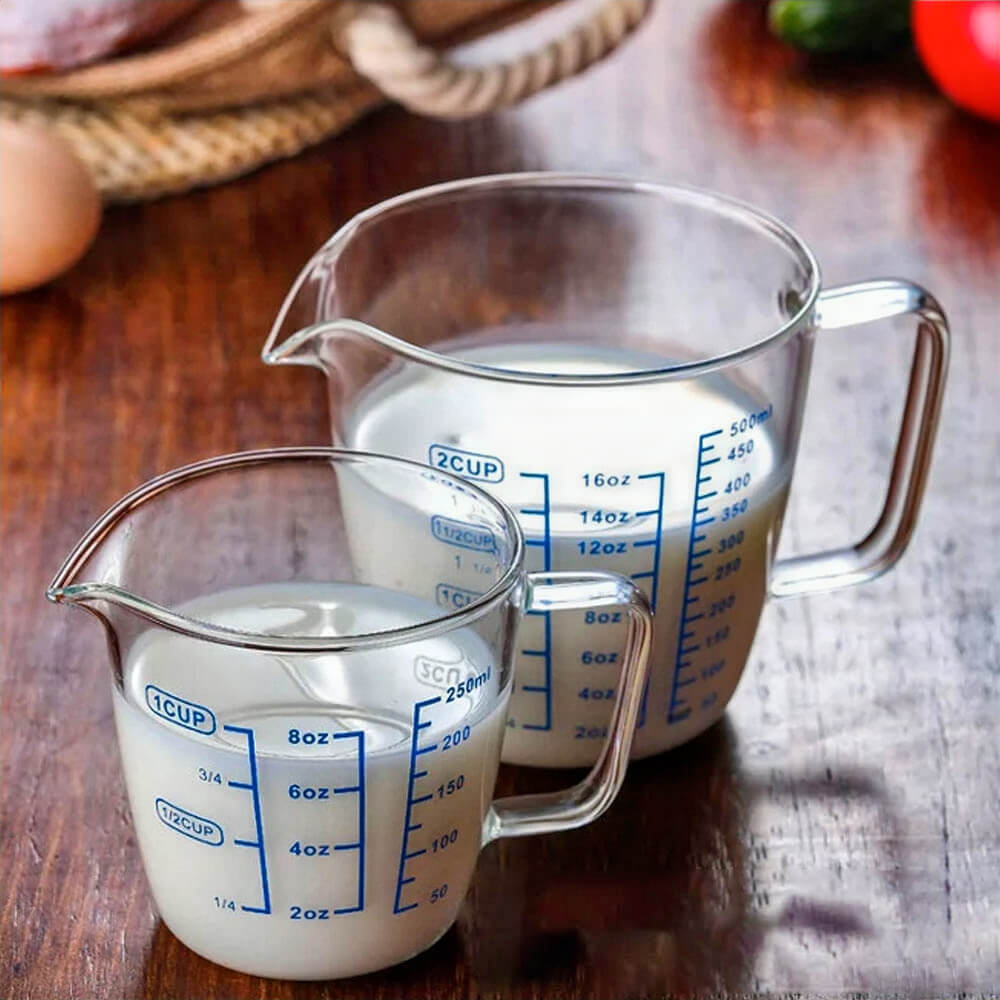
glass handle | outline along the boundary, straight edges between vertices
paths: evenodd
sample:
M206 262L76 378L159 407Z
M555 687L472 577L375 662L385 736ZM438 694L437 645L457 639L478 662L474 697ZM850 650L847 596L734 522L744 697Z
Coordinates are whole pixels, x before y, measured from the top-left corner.
M587 824L603 813L615 798L624 779L648 672L653 616L647 599L635 585L617 574L602 572L538 572L527 575L524 610L551 611L621 606L625 608L629 622L616 699L606 739L597 762L583 780L567 789L552 793L515 796L496 800L487 813L483 829L483 845L499 837L522 836L572 829Z
M825 290L819 297L817 324L820 329L831 330L907 314L918 318L917 335L903 415L883 508L873 528L856 544L828 551L781 560L775 564L771 584L772 595L782 597L836 589L872 580L889 569L901 556L912 535L926 483L939 417L949 357L949 327L943 311L931 294L919 286L903 280L874 280Z

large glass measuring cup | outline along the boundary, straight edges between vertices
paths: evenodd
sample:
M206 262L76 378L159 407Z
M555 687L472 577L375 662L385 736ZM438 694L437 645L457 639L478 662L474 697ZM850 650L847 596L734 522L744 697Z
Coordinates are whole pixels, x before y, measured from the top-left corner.
M335 441L406 456L479 482L518 511L533 569L612 569L640 582L656 611L651 679L642 707L633 755L646 756L687 740L720 717L742 673L765 598L853 585L891 567L912 533L929 465L947 364L947 324L930 294L903 280L870 281L821 291L818 266L810 250L782 223L745 205L705 192L603 177L527 174L461 181L403 195L359 214L318 251L295 282L264 349L267 362L314 365L327 375ZM867 537L842 549L774 563L799 434L816 333L907 313L918 318L916 351L884 509ZM559 766L593 762L605 737L622 643L621 614L610 610L560 617L530 616L522 626L504 761ZM460 538L441 537L434 569L436 597L448 607L473 599L479 588L453 578L466 556Z
M188 466L140 486L107 512L79 542L54 579L47 596L90 610L105 628L114 676L114 712L131 810L149 882L163 920L179 939L205 957L241 971L275 977L311 980L354 975L400 962L433 944L455 920L482 845L496 838L572 828L595 819L613 800L623 779L644 684L651 629L649 605L633 583L608 573L525 575L522 536L512 513L473 485L403 460L318 448L243 453ZM514 630L522 613L586 608L625 614L631 623L613 723L600 760L582 782L563 792L491 801L508 707ZM480 597L455 610L428 601L401 552L420 552L429 525L474 525Z

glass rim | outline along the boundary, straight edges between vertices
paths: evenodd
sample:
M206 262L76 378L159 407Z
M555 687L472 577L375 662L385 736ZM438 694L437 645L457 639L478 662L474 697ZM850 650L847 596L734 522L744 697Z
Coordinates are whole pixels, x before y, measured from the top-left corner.
M474 484L416 461L375 452L329 447L313 446L269 448L225 454L175 468L133 488L100 516L75 544L46 589L46 598L55 603L82 604L95 600L107 600L169 631L222 645L273 652L345 652L388 647L431 638L473 623L507 599L523 578L524 535L509 506ZM285 461L332 462L341 461L406 467L415 472L432 473L434 478L470 494L491 507L503 520L513 538L513 548L504 573L485 593L463 607L415 624L381 631L341 636L284 636L249 632L212 624L178 612L114 585L94 582L71 583L73 577L100 546L112 529L129 513L173 487L216 473Z
M380 342L401 356L437 369L488 380L538 385L571 386L628 385L691 378L740 363L779 345L809 325L821 291L821 274L818 260L808 244L786 223L749 203L733 197L694 186L639 179L622 174L561 171L531 171L494 174L455 180L426 186L385 199L351 216L312 256L289 290L261 351L264 360L273 363L281 331L293 303L312 274L314 264L322 255L341 251L362 227L398 210L441 198L471 192L559 189L591 190L638 195L654 195L736 220L746 228L773 236L800 263L808 277L808 288L796 311L785 323L742 346L695 361L686 361L638 371L577 375L507 369L458 359L411 343L388 332L349 317L316 323L306 331L330 324L353 329ZM294 343L300 334L292 334L286 343Z

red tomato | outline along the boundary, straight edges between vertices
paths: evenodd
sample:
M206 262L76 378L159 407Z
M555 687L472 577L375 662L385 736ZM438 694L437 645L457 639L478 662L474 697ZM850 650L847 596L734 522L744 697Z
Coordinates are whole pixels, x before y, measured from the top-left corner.
M954 103L981 116L1000 121L1000 0L914 0L911 13L913 35L923 65L941 89Z

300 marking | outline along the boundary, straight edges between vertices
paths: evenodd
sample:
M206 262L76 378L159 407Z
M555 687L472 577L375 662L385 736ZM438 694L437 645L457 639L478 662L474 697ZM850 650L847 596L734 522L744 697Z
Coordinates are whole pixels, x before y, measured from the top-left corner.
M743 543L745 535L744 530L739 530L719 539L719 544L718 551L723 553L729 551Z

